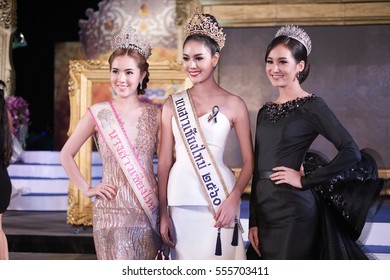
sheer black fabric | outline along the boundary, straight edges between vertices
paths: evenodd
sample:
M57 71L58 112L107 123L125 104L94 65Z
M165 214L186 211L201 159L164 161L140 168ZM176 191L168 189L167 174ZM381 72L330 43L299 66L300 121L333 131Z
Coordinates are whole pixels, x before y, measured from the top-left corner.
M361 151L362 156L359 162L344 172L336 176L324 184L315 187L314 189L319 207L321 219L320 247L320 259L340 259L344 260L349 259L369 259L370 254L358 240L366 222L371 220L377 209L381 204L381 200L380 193L384 184L384 180L378 177L378 172L376 163L372 156L364 151ZM326 160L316 153L311 152L306 154L304 167L307 174L326 165Z

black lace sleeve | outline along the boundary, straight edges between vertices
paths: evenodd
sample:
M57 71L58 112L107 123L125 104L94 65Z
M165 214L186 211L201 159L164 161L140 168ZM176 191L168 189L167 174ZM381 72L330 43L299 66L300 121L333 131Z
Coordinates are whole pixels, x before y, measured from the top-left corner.
M327 205L345 222L347 231L353 240L358 239L367 220L370 219L369 213L375 213L375 211L370 211L370 208L380 206L380 193L384 185L384 180L378 177L378 170L376 160L369 154L363 150L361 152L361 160L322 184L317 185L313 188L317 195ZM309 152L305 154L304 168L305 172L308 176L313 172L319 171L327 165L327 160L322 156L315 152Z
M322 98L316 97L308 101L310 104L306 112L313 128L317 133L323 136L334 145L338 152L334 159L333 159L325 166L312 172L306 176L302 177L301 182L303 187L306 188L313 187L322 183L326 182L330 179L339 174L360 160L361 156L357 145L349 133L329 108Z

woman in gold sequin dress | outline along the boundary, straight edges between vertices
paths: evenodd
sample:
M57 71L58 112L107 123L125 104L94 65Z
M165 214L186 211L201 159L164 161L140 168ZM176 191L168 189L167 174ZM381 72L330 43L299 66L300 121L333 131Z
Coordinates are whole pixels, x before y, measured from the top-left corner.
M80 190L84 194L90 198L95 198L93 213L93 236L98 259L121 259L125 260L136 259L142 260L154 259L161 244L155 217L158 212L144 206L154 206L158 209L157 201L150 199L157 197L157 186L153 168L153 154L157 151L161 114L161 110L155 105L140 101L139 95L144 94L149 77L147 58L151 55L151 49L148 43L136 34L135 30L128 25L112 41L113 52L109 58L111 84L115 97L110 101L94 104L83 117L61 151L60 158L62 164L70 179ZM84 143L90 136L94 136L102 160L103 168L102 181L96 186L91 186L82 176L73 158ZM107 130L111 124L114 128L107 135Z

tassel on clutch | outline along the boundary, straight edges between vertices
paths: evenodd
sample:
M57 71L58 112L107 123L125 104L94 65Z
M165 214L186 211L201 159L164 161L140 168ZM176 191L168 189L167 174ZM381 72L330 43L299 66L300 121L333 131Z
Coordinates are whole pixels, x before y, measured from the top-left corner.
M170 260L170 249L167 245L163 244L162 244L161 248L158 250L155 260Z
M235 223L234 227L233 236L231 244L233 246L238 246L238 221L236 217L235 219Z
M220 256L222 255L221 237L220 234L221 236L221 228L218 228L218 232L216 244L215 255Z

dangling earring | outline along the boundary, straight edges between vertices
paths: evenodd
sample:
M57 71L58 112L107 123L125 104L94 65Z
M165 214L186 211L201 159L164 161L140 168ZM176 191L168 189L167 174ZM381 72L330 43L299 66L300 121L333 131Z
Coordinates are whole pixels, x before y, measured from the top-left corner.
M140 82L140 90L142 90L142 82Z
M117 93L115 91L113 87L111 91L112 91L112 97L115 98L117 97Z

